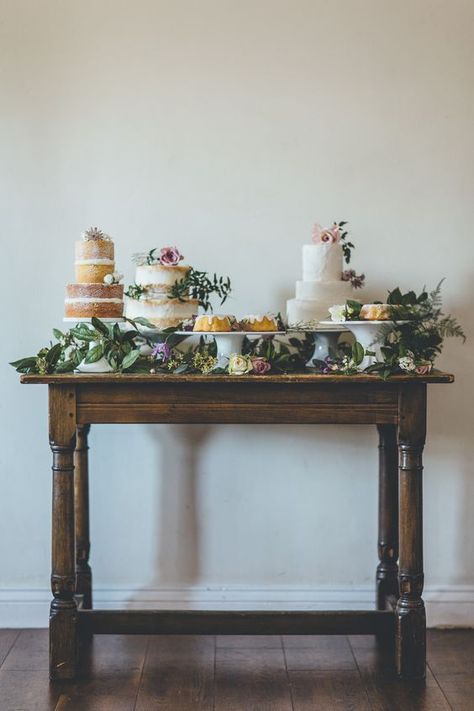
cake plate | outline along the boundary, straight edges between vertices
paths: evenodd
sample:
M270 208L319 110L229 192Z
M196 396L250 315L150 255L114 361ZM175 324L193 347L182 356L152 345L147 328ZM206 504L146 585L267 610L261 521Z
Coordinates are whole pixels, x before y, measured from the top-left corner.
M224 359L228 359L231 354L241 354L243 344L245 337L250 339L259 338L270 338L279 335L285 335L286 331L241 331L215 332L179 331L175 331L176 335L188 337L193 336L203 336L212 337L216 340L217 350L217 356L219 360Z
M88 373L106 373L113 372L113 369L104 356L100 359L92 363L87 363L83 360L77 367L75 372ZM92 330L92 325L91 318L83 317L76 318L68 317L63 317L63 323L84 323L90 325ZM105 323L117 323L119 324L124 322L124 318L100 318L101 321ZM97 345L97 341L91 341L89 344L89 350L90 350Z
M309 368L314 367L313 360L323 360L336 350L340 334L348 330L343 323L329 322L320 322L319 326L312 328L288 328L289 332L303 333L312 335L314 344L314 350L305 366Z
M353 334L357 342L361 344L365 351L370 350L376 355L366 355L360 365L363 370L375 362L383 360L383 355L381 350L382 344L377 342L377 339L383 326L393 326L406 324L408 321L401 321L377 320L369 321L363 320L353 321L349 320L340 323L329 321L320 322L326 326L332 326L337 325L342 326Z

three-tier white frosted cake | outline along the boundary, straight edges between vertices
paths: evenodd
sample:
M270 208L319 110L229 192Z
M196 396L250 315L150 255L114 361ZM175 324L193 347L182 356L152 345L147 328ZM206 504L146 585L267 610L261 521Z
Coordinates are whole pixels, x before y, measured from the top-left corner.
M296 293L294 298L287 301L287 319L289 327L314 328L321 321L329 318L328 308L335 304L342 304L351 298L353 286L351 279L363 280L363 275L356 277L353 271L343 271L344 249L343 239L345 234L336 222L333 227L324 231L319 225L315 225L313 232L313 244L305 244L302 249L302 265L303 279L296 282Z

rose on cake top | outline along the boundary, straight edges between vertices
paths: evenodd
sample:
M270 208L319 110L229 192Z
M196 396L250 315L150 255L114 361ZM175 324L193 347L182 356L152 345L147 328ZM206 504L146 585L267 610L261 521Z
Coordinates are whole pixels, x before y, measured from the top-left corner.
M314 224L312 232L312 239L313 243L337 243L341 241L341 229L339 225L335 221L332 227L324 229L320 224L316 223ZM345 223L341 223L342 226Z
M137 253L132 256L133 261L139 266L148 265L154 265L159 264L165 266L177 266L184 258L184 257L176 246L168 246L161 248L155 248L147 252L141 253Z
M344 260L348 265L351 260L352 250L355 246L348 238L349 233L345 227L348 221L334 221L331 227L327 228L323 228L319 223L315 223L312 230L312 242L315 244L323 244L328 245L341 244ZM342 272L341 280L350 282L353 288L357 289L364 287L365 278L365 274L357 275L354 269L347 269Z

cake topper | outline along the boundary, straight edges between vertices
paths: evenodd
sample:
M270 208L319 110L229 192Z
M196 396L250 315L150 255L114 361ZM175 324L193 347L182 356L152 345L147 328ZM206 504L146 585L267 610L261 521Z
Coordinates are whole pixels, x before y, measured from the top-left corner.
M111 240L109 236L97 227L91 227L85 231L82 235L83 240L86 241Z

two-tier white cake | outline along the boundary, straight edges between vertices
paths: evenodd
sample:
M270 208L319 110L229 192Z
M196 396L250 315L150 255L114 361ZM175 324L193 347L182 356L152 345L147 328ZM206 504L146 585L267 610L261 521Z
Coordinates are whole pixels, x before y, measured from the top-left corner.
M352 285L350 281L343 280L343 248L341 242L330 240L317 243L304 245L302 250L303 270L303 279L296 282L296 296L287 302L287 318L289 327L314 328L321 321L329 318L328 310L332 305L344 303L351 298L352 290Z
M145 318L159 329L174 327L198 313L198 301L190 297L189 290L183 291L178 298L170 298L170 291L175 285L186 277L191 267L178 264L182 259L180 251L173 247L165 247L155 258L154 253L159 250L153 250L147 255L136 255L136 265L135 285L129 288L125 302L126 316L131 319L139 317Z

